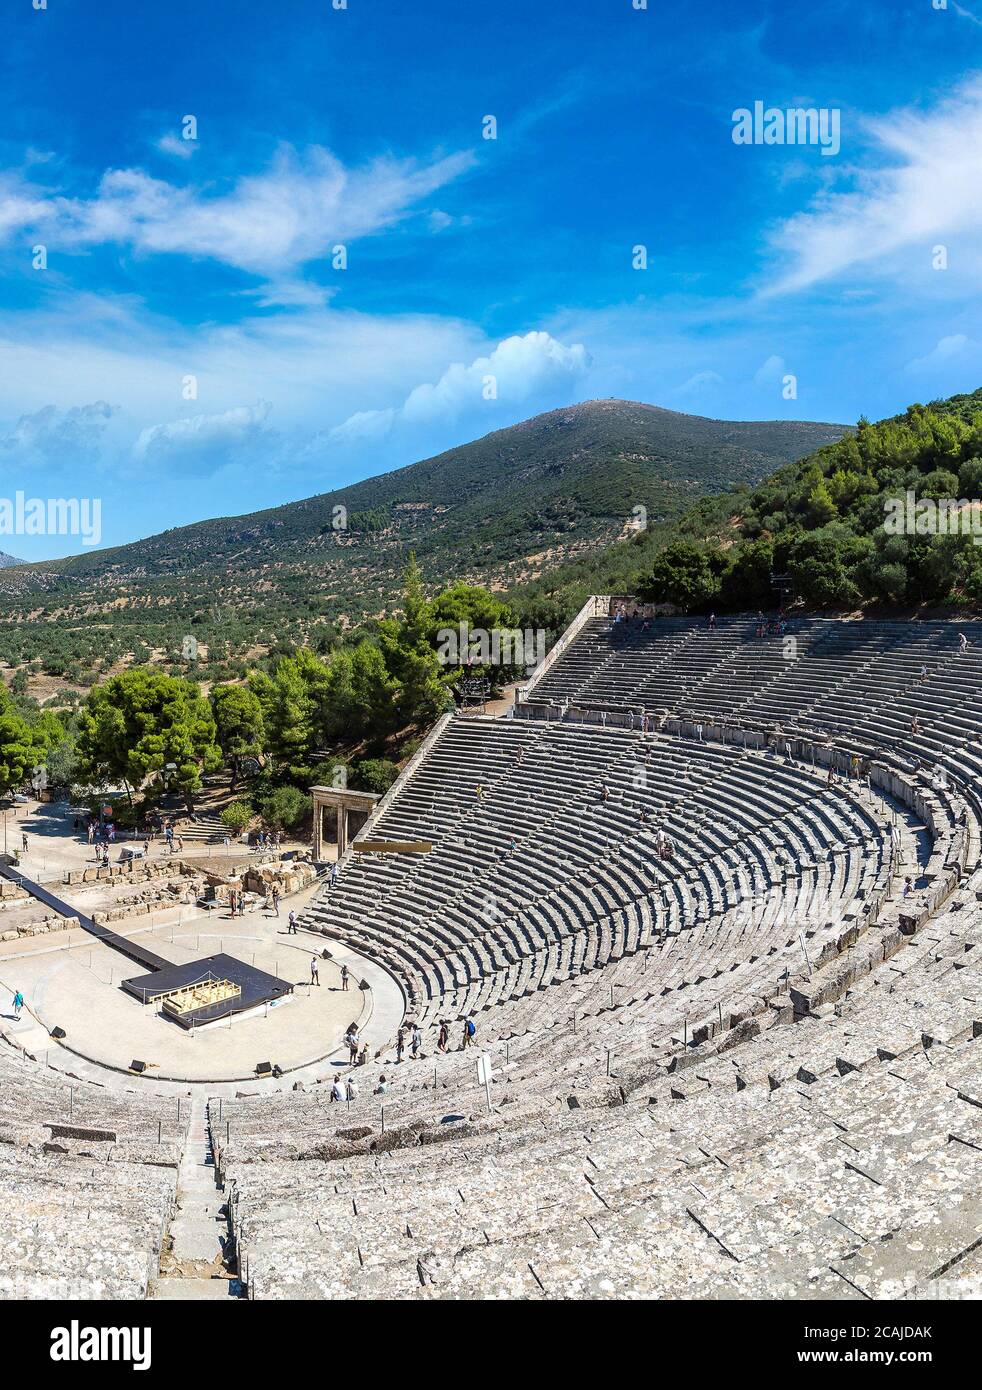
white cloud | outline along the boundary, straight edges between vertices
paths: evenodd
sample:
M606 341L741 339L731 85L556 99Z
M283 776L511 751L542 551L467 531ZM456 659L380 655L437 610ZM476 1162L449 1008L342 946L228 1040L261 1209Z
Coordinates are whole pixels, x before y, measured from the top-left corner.
M0 187L0 237L29 226L56 237L61 245L81 247L105 243L128 245L141 254L166 253L213 259L242 270L284 280L300 266L330 256L333 246L378 233L400 221L430 194L464 173L475 162L472 153L464 152L425 162L413 159L379 158L360 168L347 168L330 151L316 146L300 152L283 145L266 171L240 178L223 193L205 187L181 186L134 168L105 171L93 198L56 197L9 177Z
M907 371L915 372L946 366L954 360L965 355L966 350L977 346L964 334L960 333L946 336L940 339L930 353L909 362L906 367Z
M822 281L842 277L855 270L908 273L917 262L928 266L933 245L956 239L959 259L964 265L975 259L982 222L982 78L975 77L928 113L907 109L864 121L878 164L850 171L856 187L847 192L826 191L819 195L811 209L788 218L773 233L772 244L783 265L774 283L764 289L765 295L805 289Z
M179 138L170 132L163 135L156 143L156 147L160 152L186 161L191 158L197 146L197 142L193 140L187 140Z
M255 443L264 430L266 420L272 407L268 401L259 401L253 406L232 408L217 414L184 417L143 429L138 437L134 450L135 457L150 462L172 465L183 456L189 456L197 467L203 465L216 456L223 462L230 450L239 451Z
M786 371L785 359L777 354L771 354L761 365L756 372L753 379L757 386L770 385L781 379Z
M115 410L106 402L102 400L81 406L62 409L53 404L45 405L33 413L22 415L12 429L0 436L0 451L14 457L19 466L46 464L74 467L92 464L97 457L103 435Z
M592 361L583 344L566 346L544 331L533 331L521 336L515 335L501 341L491 353L477 357L468 365L458 361L447 368L435 383L423 383L410 392L400 406L385 410L354 413L327 435L331 442L356 439L381 439L398 426L417 427L453 422L469 412L482 409L490 399L511 409L558 387L568 387L587 373Z
M723 383L723 376L712 370L703 370L692 375L681 385L675 389L673 394L678 397L698 397L702 395Z

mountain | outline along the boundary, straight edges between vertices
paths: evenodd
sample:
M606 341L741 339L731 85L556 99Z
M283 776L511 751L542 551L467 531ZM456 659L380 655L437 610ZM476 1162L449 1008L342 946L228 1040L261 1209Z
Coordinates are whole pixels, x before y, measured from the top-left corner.
M5 552L0 551L0 569L23 565L24 561Z
M874 424L862 419L856 429L754 484L703 497L671 524L566 562L520 590L524 611L546 617L554 626L575 612L589 592L636 593L695 611L756 609L773 603L772 574L785 575L784 594L814 609L979 612L982 601L982 388L910 408Z
M757 481L776 468L842 436L842 425L793 421L736 422L705 419L634 402L603 399L554 410L418 463L321 495L243 516L202 521L123 546L4 571L0 578L0 657L15 663L40 646L46 666L107 665L131 650L163 659L180 649L183 632L194 634L214 662L314 635L319 624L332 623L341 628L382 610L396 592L407 552L414 547L429 582L461 577L504 588L629 532L642 507L649 523L663 523L682 514L698 496Z

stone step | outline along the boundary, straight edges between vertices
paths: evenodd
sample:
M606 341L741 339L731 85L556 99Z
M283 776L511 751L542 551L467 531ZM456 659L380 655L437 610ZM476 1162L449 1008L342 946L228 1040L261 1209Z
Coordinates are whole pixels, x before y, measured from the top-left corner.
M245 1301L240 1294L231 1292L239 1287L234 1282L224 1279L202 1279L161 1276L150 1282L149 1299L155 1300L206 1301Z

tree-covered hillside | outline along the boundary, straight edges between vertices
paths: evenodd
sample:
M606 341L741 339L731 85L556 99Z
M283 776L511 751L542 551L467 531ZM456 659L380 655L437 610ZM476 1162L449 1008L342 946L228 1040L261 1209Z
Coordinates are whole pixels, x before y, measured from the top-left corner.
M855 431L778 470L762 482L698 501L676 524L658 527L583 561L561 567L518 595L521 613L553 614L555 624L571 614L589 592L632 592L694 610L752 608L772 603L771 575L788 575L794 596L817 607L956 605L972 607L982 603L982 549L968 529L973 510L964 504L982 500L982 394L981 390L925 405L912 405L904 414L872 424L863 418Z

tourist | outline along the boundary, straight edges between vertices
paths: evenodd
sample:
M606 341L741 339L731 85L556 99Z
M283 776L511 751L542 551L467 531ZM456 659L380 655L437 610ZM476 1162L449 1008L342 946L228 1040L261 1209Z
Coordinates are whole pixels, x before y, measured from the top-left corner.
M312 956L310 963L311 986L320 986L318 961L316 956Z
M368 1043L363 1041L358 1057L358 1065L363 1066L367 1065L368 1059Z
M716 630L716 616L714 612L709 615L709 621L708 625L710 630Z
M349 1074L346 1085L346 1098L349 1103L357 1100L359 1088L353 1075Z
M334 862L331 867L330 874L330 886L333 890L337 882L339 869L338 868L338 863Z
M296 913L292 909L288 915L288 934L297 934Z
M397 1031L396 1046L396 1059L397 1063L401 1063L403 1056L405 1040L404 1028L400 1025Z
M440 1020L438 1039L437 1043L438 1049L441 1053L446 1053L449 1045L449 1029L446 1020Z
M959 634L959 654L964 654L968 646L967 638L964 632Z
M911 876L906 876L902 895L905 900L909 896L913 888L913 882Z
M349 1050L349 1060L351 1065L355 1065L358 1059L359 1047L359 1039L356 1025L352 1024L345 1036L345 1042Z
M342 1083L341 1077L335 1077L330 1094L331 1102L343 1102L347 1099L346 1088Z
M340 972L341 978L341 985L342 991L347 992L349 988L350 973L347 968L346 964L342 963Z
M22 832L22 851L26 854L28 850L28 838L26 832Z
M420 1055L422 1044L422 1033L417 1021L412 1024L411 1041L411 1055L416 1060Z
M273 884L271 893L273 912L274 916L279 917L279 906L280 892L277 885Z
M472 1045L476 1034L476 1026L472 1018L467 1017L463 1024L461 1050L466 1050Z
M389 1088L389 1083L385 1075L383 1073L379 1078L379 1082L374 1090L374 1094L381 1095L386 1094Z
M704 729L702 723L696 723L694 727L695 736L698 741L703 742L704 740Z
M25 1000L22 993L19 989L14 993L13 1000L14 1017L19 1021Z

